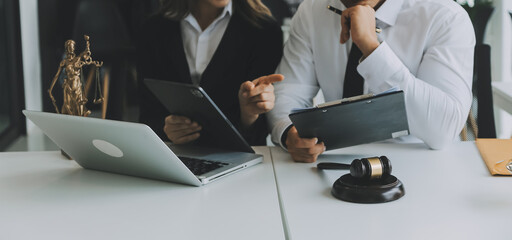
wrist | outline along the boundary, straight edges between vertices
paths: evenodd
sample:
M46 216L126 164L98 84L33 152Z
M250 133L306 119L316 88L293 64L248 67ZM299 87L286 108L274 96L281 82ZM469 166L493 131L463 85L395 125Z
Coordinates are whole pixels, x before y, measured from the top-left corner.
M281 141L281 145L286 149L287 149L287 146L286 141L288 137L289 130L293 127L293 125L289 125L284 131L281 136L280 141Z
M363 59L369 56L374 50L378 48L380 44L378 40L374 41L373 41L363 44L360 45L362 46L358 46L360 49L362 53L362 57Z
M240 115L241 123L242 127L246 128L251 126L257 120L259 116L259 114L253 114L247 113L242 110Z

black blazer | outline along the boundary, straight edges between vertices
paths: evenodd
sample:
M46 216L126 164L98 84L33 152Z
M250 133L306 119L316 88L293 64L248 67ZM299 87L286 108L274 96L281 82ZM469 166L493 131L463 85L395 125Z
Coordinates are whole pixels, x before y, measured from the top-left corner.
M240 110L238 98L239 87L243 82L274 73L282 55L283 47L282 32L279 25L274 21L262 22L262 28L257 28L235 12L232 16L225 32L209 64L202 75L200 85L228 118L239 130L250 145L266 145L266 137L268 133L267 123L263 114L250 129L240 129ZM150 78L187 83L192 83L189 69L183 45L180 26L180 22L167 19L160 16L154 16L146 22L140 32L137 48L137 68L139 76L139 90L140 116L139 121L148 125L164 140L169 140L163 131L165 117L170 114L154 95L150 92L142 81L145 78Z

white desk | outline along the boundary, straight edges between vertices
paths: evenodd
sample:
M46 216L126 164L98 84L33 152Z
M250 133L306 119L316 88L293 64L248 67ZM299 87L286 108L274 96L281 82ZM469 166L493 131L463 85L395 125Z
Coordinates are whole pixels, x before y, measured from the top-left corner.
M340 201L332 196L330 192L333 183L340 176L349 172L345 170L318 171L315 164L293 163L288 154L279 148L271 148L283 213L286 217L285 228L290 239L445 239L512 239L510 231L512 220L512 177L491 177L473 142L455 143L446 150L439 151L429 150L422 144L388 144L382 143L365 145L327 152L319 161L336 161L349 163L355 158L386 155L392 163L393 173L404 183L406 195L397 201L381 204L359 204Z
M73 161L64 160L59 152L34 152L0 153L0 239L178 239L284 239L284 235L274 175L268 148L260 147L256 151L265 155L264 163L249 168L203 187L194 187L82 169Z
M498 106L509 113L510 114L512 114L512 82L493 82L492 84L493 92L493 96L494 104Z

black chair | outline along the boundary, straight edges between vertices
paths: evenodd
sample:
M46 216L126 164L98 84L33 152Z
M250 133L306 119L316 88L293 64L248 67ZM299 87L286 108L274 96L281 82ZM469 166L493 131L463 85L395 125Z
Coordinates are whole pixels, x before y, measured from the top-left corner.
M496 138L496 131L494 118L493 103L491 80L491 71L490 46L486 44L479 44L475 46L474 63L473 90L473 102L469 116L462 134L461 133L463 140L473 140L476 138Z

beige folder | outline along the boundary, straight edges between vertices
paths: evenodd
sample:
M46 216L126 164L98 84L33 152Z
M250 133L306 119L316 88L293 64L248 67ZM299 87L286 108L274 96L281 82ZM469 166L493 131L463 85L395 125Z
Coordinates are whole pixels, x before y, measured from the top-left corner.
M512 175L512 139L476 139L476 144L479 150L481 155L485 162L489 170L492 175Z

